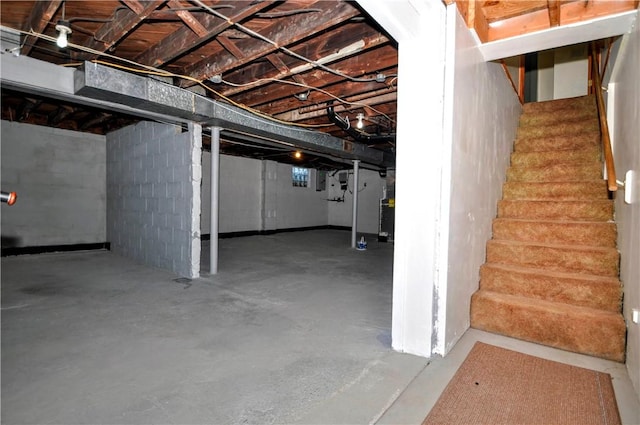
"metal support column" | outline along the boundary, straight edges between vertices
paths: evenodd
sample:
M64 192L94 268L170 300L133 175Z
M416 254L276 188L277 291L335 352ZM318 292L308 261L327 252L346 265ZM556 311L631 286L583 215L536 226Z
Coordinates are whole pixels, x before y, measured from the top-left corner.
M211 127L211 197L210 220L210 275L217 274L218 268L218 242L219 220L219 155L220 127Z
M352 219L352 230L351 247L356 249L357 237L357 220L358 198L359 176L359 160L353 160L353 174L354 178L353 183L353 203L352 210L353 214Z

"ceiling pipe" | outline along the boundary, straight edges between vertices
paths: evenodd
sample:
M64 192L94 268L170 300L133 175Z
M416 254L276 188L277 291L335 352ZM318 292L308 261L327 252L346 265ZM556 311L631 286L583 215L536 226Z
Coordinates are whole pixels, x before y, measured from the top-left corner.
M380 135L371 135L357 130L351 126L349 122L338 115L334 110L332 102L329 102L327 108L327 114L330 120L352 137L358 142L361 142L367 144L372 144L388 142L394 143L396 139L396 135L395 133Z

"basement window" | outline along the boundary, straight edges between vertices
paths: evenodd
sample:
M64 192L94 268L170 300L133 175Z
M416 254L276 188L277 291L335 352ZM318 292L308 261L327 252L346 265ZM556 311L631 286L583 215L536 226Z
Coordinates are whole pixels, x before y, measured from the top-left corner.
M297 167L292 167L292 182L294 187L307 187L309 178L309 169L305 168Z

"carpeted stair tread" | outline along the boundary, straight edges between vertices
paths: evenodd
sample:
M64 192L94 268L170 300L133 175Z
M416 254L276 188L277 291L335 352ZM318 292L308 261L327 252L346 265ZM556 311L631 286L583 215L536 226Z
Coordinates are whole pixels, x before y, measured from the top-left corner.
M532 182L565 182L578 181L597 180L602 177L602 163L598 162L591 163L571 164L556 164L539 167L510 167L507 171L507 181Z
M569 201L545 200L501 200L498 204L498 217L503 218L541 219L560 220L569 220L576 221L580 220L591 221L608 221L613 220L614 207L613 200L608 199L606 200L573 200Z
M515 139L514 152L535 152L573 149L590 148L598 147L600 142L600 136L599 132L591 132L568 135L562 135L542 137L524 137Z
M524 152L513 152L511 155L511 166L515 167L519 166L530 167L536 167L561 164L570 164L591 163L601 161L600 147L597 145L593 146L577 149Z
M568 273L493 263L486 263L480 269L480 289L512 295L524 296L533 298L610 311L615 313L620 311L622 298L622 287L619 279L613 277Z
M532 113L554 111L562 111L574 109L591 110L595 113L597 112L595 101L595 96L591 95L586 95L577 97L551 100L538 102L528 102L523 105L523 113L527 114Z
M584 182L544 182L540 183L534 182L506 182L503 186L503 199L540 200L603 200L608 199L608 195L606 181L602 180L595 180Z
M471 298L471 322L473 327L572 351L619 361L624 361L626 330L624 319L621 313L622 291L619 275L620 254L616 248L617 228L614 219L614 206L602 175L602 163L598 116L594 96L590 96L524 104L506 181L503 185L503 198L499 201L497 218L493 222L493 238L486 244L486 263L481 267L479 289Z
M567 245L571 244L593 246L616 247L617 228L614 222L562 221L496 218L493 222L493 238L499 240L511 240L525 242L529 241L542 243Z
M619 253L616 248L592 246L551 244L500 240L491 239L487 244L486 262L536 268L554 271L616 277L619 273Z
M569 122L581 122L584 120L590 120L598 115L594 113L595 109L587 108L565 108L559 113L556 111L538 111L526 112L521 115L519 121L519 127L523 128L535 126L548 126L566 123Z
M597 116L579 121L566 121L562 120L552 125L522 126L518 127L517 134L517 138L527 138L578 134L598 132L599 130L599 121Z
M620 362L624 362L626 326L622 315L607 311L571 305L480 290L472 296L471 309L471 326L477 329L501 334L566 350L586 354Z

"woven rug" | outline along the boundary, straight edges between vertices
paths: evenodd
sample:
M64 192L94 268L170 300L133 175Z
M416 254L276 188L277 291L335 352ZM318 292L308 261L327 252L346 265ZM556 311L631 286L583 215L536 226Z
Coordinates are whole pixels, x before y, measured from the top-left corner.
M425 420L422 425L448 424L577 424L581 425L598 424L612 425L621 423L610 375L608 374L551 361L477 342L446 388Z

